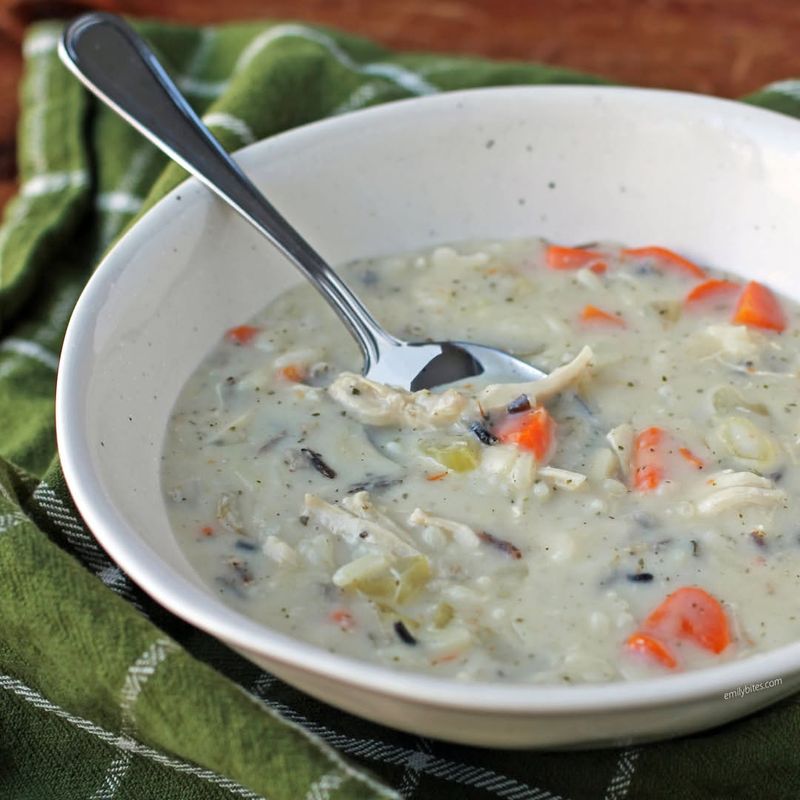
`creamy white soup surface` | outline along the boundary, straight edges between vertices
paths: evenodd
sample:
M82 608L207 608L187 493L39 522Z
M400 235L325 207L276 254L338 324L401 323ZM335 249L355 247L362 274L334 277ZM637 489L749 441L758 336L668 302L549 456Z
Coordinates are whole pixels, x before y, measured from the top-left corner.
M569 249L530 239L462 245L347 265L341 271L385 327L404 339L464 339L504 348L551 373L538 383L511 385L466 384L437 393L408 393L361 378L359 352L346 330L309 285L298 286L275 300L258 316L229 331L186 383L169 422L163 457L163 486L171 524L188 561L223 602L277 630L335 652L394 667L471 681L558 683L609 681L670 674L738 659L800 639L800 451L798 306L758 283L741 280L658 247L624 248L609 243Z

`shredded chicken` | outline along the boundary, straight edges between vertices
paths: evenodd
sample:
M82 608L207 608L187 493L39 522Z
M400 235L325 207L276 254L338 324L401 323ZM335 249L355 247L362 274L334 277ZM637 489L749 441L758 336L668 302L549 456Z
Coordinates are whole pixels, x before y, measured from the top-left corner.
M630 475L630 468L635 431L632 425L625 423L610 430L606 437L611 447L619 462L621 473L624 479L628 479Z
M753 360L762 355L768 344L768 339L762 334L744 325L724 324L710 325L692 335L688 343L691 355L703 358L713 358L736 369L736 364L728 361L729 358L739 362L746 360Z
M708 326L688 337L686 341L686 352L688 357L715 361L731 370L750 377L765 376L786 379L795 379L798 375L798 359L796 354L792 355L784 353L778 342L752 327L744 325L717 324Z
M271 535L266 538L263 547L263 552L270 558L279 564L285 566L293 566L298 564L298 557L296 551L289 545L277 536Z
M255 414L255 409L251 408L244 413L228 421L217 425L206 441L208 444L224 446L244 443L248 438L248 427Z
M573 491L581 488L588 478L585 474L563 469L547 466L538 468L538 476L544 480L549 484L563 490Z
M405 531L389 517L375 506L367 490L362 490L344 497L340 502L341 507L358 517L375 523L391 531L399 538L411 544Z
M706 482L708 485L718 489L746 486L761 488L773 488L773 483L770 479L750 472L727 470L723 470L709 476Z
M536 462L532 454L520 449L514 445L497 445L486 449L483 453L480 466L481 470L485 473L489 484L497 486L509 497L514 500L513 514L518 515L522 512L521 503L530 493L537 476L537 467Z
M305 494L304 513L310 520L338 536L351 545L364 544L378 546L384 553L396 558L419 555L419 551L407 538L403 531L372 505L367 492L359 492L341 501L342 505L333 505L312 494Z
M480 542L478 534L466 524L444 518L431 515L418 508L408 517L409 524L422 527L431 527L438 528L462 546L471 547L477 547Z
M218 499L216 507L216 518L225 529L233 533L241 535L245 533L237 498L229 493L223 492Z
M710 476L708 483L710 490L696 504L697 512L704 516L711 516L726 510L746 505L754 505L771 506L785 501L787 495L781 490L774 488L774 483L767 478L748 472L737 472L727 470Z
M576 382L585 372L591 363L593 356L593 351L586 345L571 362L555 369L550 374L539 380L529 382L492 384L488 386L481 392L479 399L484 408L490 409L504 406L522 394L527 395L532 405L539 403L559 393Z
M335 379L328 389L330 396L363 424L378 426L419 427L437 427L451 424L459 418L467 403L467 397L454 389L434 394L427 390L411 392L377 383L354 373L344 372Z

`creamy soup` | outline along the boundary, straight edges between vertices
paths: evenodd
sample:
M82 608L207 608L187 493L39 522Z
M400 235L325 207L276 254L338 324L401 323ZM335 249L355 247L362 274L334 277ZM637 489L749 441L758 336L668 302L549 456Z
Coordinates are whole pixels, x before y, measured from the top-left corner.
M335 652L395 667L465 680L555 683L630 679L716 665L800 638L800 493L798 383L800 314L796 305L758 283L739 280L658 247L624 248L609 243L569 249L535 239L437 248L432 251L350 264L341 272L384 326L403 339L463 339L501 347L551 373L535 384L465 384L434 393L409 393L363 379L359 352L346 330L311 287L303 284L279 297L255 318L229 330L188 381L170 418L163 458L163 488L174 533L194 569L224 602L270 627Z

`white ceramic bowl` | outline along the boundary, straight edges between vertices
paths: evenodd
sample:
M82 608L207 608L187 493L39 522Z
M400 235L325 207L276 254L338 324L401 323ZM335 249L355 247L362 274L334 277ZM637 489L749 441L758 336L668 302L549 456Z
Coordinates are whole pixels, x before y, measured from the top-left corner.
M182 384L225 329L249 317L300 276L266 243L194 180L173 191L124 237L99 267L78 303L64 343L57 394L58 441L65 475L78 507L101 544L133 580L168 609L225 642L286 681L331 704L397 728L455 741L494 746L586 746L665 737L712 726L752 711L800 688L800 643L719 667L640 682L564 687L463 683L396 671L331 654L263 627L222 604L197 578L172 537L159 486L159 462L167 417ZM247 173L332 263L472 238L540 235L565 243L605 239L670 246L696 260L759 279L800 301L800 124L785 117L730 102L676 93L610 88L550 87L477 90L394 103L310 125L246 148L237 157ZM724 693L778 676L782 685L726 701Z

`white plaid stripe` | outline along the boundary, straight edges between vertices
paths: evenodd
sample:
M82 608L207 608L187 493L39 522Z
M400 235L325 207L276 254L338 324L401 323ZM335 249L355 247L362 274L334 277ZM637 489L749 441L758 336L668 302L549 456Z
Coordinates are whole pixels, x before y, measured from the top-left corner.
M123 191L111 191L99 194L96 199L95 206L99 211L123 215L134 215L139 211L143 203L143 199L129 192Z
M622 751L615 769L605 794L604 800L623 800L627 796L636 766L636 763L641 751L641 748L629 748Z
M23 183L20 188L20 195L27 197L37 197L70 188L76 188L86 185L89 179L88 173L83 170L68 172L58 172L35 175Z
M329 800L331 791L334 791L339 788L345 779L344 775L338 771L327 773L311 785L306 795L306 800Z
M382 89L381 85L376 82L368 82L361 85L352 92L350 96L337 106L331 113L335 115L341 114L361 108L371 101L378 97Z
M11 529L29 521L27 517L21 512L13 512L9 513L0 514L0 534L4 533Z
M568 800L562 796L540 788L531 786L486 768L464 764L433 755L422 762L417 751L373 739L361 739L336 732L319 723L305 717L290 707L265 696L265 692L276 679L265 673L254 684L252 692L262 704L276 712L285 720L292 723L332 746L351 755L392 765L407 766L410 761L417 758L419 772L456 784L478 788L507 800Z
M233 795L253 800L265 800L267 799L232 780L211 771L186 762L144 745L128 736L111 732L88 720L72 714L43 696L20 681L8 675L0 674L0 688L13 693L35 707L52 714L65 721L72 726L89 734L117 750L139 756L179 773L190 775L228 791Z
M228 80L216 81L205 81L188 76L183 76L176 79L176 83L182 92L189 95L206 99L214 99L220 96L224 92L228 85Z
M277 680L268 673L262 673L254 684L251 692L246 694L262 708L286 725L299 733L316 747L318 751L331 761L342 772L354 779L368 786L380 797L390 800L400 800L398 793L376 782L369 776L354 768L340 757L339 753L331 747L325 738L317 735L315 731L311 730L302 716L298 714L292 709L288 709L289 714L285 714L277 708L278 704L269 701L260 696Z
M142 177L150 167L152 163L161 157L159 152L150 142L145 142L133 153L127 170L113 194L118 195L126 195L130 198L136 198L135 189L140 182ZM131 211L129 206L109 209L101 221L100 238L104 248L117 235L129 217L136 213ZM101 211L105 210L100 205L100 198L106 194L102 193L96 200L96 207Z
M26 112L27 130L28 141L26 151L30 160L32 175L26 176L26 180L30 180L37 175L45 174L48 170L47 155L49 151L45 142L45 128L48 91L50 74L54 67L60 68L56 61L50 58L30 60L27 65L28 79L27 83L32 96L32 101L28 104Z
M206 62L210 55L211 48L219 32L213 28L202 28L200 43L185 70L184 74L175 78L176 85L185 93L205 99L214 99L223 93L228 85L228 80L210 81L199 79L197 74Z
M9 337L0 342L0 352L12 353L36 361L54 371L58 369L59 357L38 343L32 340L15 337Z
M135 731L135 704L145 684L153 674L160 663L171 653L178 649L174 642L160 637L141 655L129 667L121 692L121 733L131 736ZM112 800L128 771L132 757L130 752L124 751L112 761L108 768L102 785L92 796L93 800Z
M130 581L113 563L95 540L86 530L78 519L50 486L42 481L33 492L33 499L46 516L59 528L72 548L97 577L103 580L104 584L126 599L144 614L143 608Z
M121 693L122 728L124 733L133 733L135 726L135 704L139 697L144 686L154 673L159 665L172 653L178 651L178 647L172 640L160 637L129 666Z
M800 101L800 79L788 79L784 80L778 81L769 84L759 91L763 92L772 92L784 95L796 100Z
M345 50L331 37L322 32L296 24L284 24L274 26L257 35L243 51L236 64L235 71L239 71L247 67L261 52L265 48L276 41L287 38L297 38L312 42L322 47L341 65L354 73L384 78L400 86L413 95L423 95L435 93L439 90L414 71L392 63L376 62L361 64L353 60Z
M424 766L430 758L432 754L430 741L424 738L418 738L417 749L413 756L408 760L402 777L400 783L399 791L404 800L411 800L416 792Z
M52 53L57 47L60 37L60 31L55 29L49 29L40 31L30 36L26 37L23 47L23 56L28 59L44 54Z
M113 800L128 770L132 756L130 752L126 751L122 751L118 756L114 758L107 769L102 782L100 786L90 795L89 800Z
M248 124L241 119L230 114L221 112L214 112L206 115L203 118L204 123L210 128L220 128L229 131L238 137L243 145L247 145L256 141L256 137Z
M45 113L50 71L55 64L52 58L35 59L29 58L26 68L27 76L27 84L33 100L28 105L25 115L28 143L26 150L30 160L31 175L26 176L26 183L47 172L46 148L44 143L45 133ZM9 206L0 234L0 286L4 284L3 269L5 248L18 222L25 218L29 211L33 195L20 194ZM30 45L30 52L26 53L28 57L36 55L40 52L46 52L49 45L45 46L52 35L52 31L42 31L38 37L40 44Z

